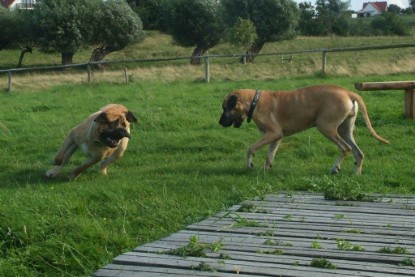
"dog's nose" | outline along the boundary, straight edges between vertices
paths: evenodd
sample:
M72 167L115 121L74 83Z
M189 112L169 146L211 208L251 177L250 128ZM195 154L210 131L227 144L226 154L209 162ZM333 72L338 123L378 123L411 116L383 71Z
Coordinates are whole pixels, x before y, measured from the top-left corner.
M120 128L117 131L117 135L121 138L125 137L130 138L131 138L129 133L128 133L126 129Z

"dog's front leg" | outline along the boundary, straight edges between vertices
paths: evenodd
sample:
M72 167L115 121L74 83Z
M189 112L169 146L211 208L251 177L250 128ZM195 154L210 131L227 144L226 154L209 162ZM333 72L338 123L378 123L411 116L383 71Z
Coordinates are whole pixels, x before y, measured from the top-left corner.
M88 157L88 158L83 164L79 166L74 169L73 170L70 175L69 178L71 181L76 179L80 173L81 173L91 166L97 163L101 160L101 158L93 157Z
M118 147L116 151L110 155L107 159L103 160L100 164L100 170L103 175L107 175L107 168L109 165L117 160L121 159L128 145L129 139L127 138L123 138Z
M277 148L279 144L278 142L282 137L282 133L280 132L272 132L268 131L257 141L249 147L247 154L247 158L246 163L248 168L252 168L253 166L252 158L256 150L264 146L265 145L270 144L276 142L276 144ZM273 147L271 152L278 150ZM275 155L275 153L272 154Z
M265 170L267 170L272 167L272 164L277 151L279 146L281 142L281 138L280 140L275 141L271 143L270 142L269 149L266 160L264 167Z
M75 143L71 136L67 136L69 137L66 139L56 155L55 156L53 162L53 167L46 172L46 177L51 178L57 177L61 172L62 168L66 165L73 153L77 150L78 146Z

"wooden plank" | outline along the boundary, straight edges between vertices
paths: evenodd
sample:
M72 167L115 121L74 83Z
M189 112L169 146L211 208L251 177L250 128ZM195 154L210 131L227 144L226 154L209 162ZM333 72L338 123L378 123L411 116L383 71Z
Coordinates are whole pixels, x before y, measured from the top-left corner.
M140 267L128 265L111 264L106 266L94 273L93 277L138 277L171 276L183 276L187 277L192 276L212 276L231 277L235 277L235 273L215 272L208 272L200 271L189 269L181 269L161 267L145 266ZM238 274L237 277L252 277L252 275ZM255 275L261 277L267 275Z
M316 224L304 222L299 223L294 221L284 221L273 227L252 227L247 231L252 234L262 235L267 232L272 234L277 233L287 232L291 234L298 232L306 233L314 231L321 235L327 232L337 232L342 234L355 233L370 235L383 235L390 238L403 237L407 236L414 232L410 230L402 230L398 228L394 228L388 227L389 228L366 226L353 226L349 227L339 226L334 226L327 224ZM217 232L231 232L236 234L241 233L246 233L245 228L235 226L235 221L228 219L229 220L224 219L220 221L216 219L208 219L201 222L187 226L186 230L202 230L204 229Z
M114 261L114 263L133 265L140 265L164 266L168 265L171 267L183 269L189 269L196 268L202 262L209 265L214 271L218 272L248 274L271 276L298 276L299 272L301 276L316 277L334 276L333 274L352 276L371 276L375 277L384 276L403 276L404 271L398 272L398 274L390 273L385 274L380 272L361 271L355 268L351 270L339 269L325 269L295 264L291 264L287 265L278 263L278 256L274 256L273 259L265 263L261 260L248 261L236 260L219 260L214 258L204 257L191 257L161 256L157 254L147 253L131 252L118 256Z
M371 82L355 83L355 88L359 90L367 91L374 90L389 90L410 89L414 89L415 87L415 81L388 81L384 82Z
M365 218L364 215L358 216L347 213L331 213L327 212L327 216L324 212L316 213L312 213L304 211L300 211L296 213L292 210L281 209L281 214L268 214L236 213L241 216L241 218L254 221L259 221L264 222L269 225L274 222L286 221L301 222L306 222L304 221L320 224L331 224L334 226L344 225L345 226L351 226L358 225L362 226L385 227L385 228L394 227L402 228L402 230L412 230L415 226L415 222L409 217L387 216L383 217L379 216L374 217L369 215ZM230 213L221 213L217 216L219 220ZM238 219L238 216L234 216L236 223Z
M117 257L108 265L95 272L95 277L118 276L129 277L142 276L146 277L163 276L236 276L297 276L301 277L356 276L386 277L391 276L415 276L415 266L401 266L402 262L415 262L415 237L414 196L386 198L378 202L353 202L347 205L343 202L327 201L320 195L306 193L289 196L279 195L267 196L263 199L250 200L230 208L225 212L221 212L212 217L190 225L183 230L154 242L147 243ZM220 242L222 246L218 253L207 249L205 257L183 257L167 254L168 251L188 245L192 237L197 237L200 243L208 244ZM335 265L337 269L330 269L311 267L311 261L317 258L323 258ZM339 249L339 241L363 248L361 252ZM379 253L382 248L394 249L397 247L407 250L405 254ZM241 207L251 203L260 212L238 211ZM196 270L201 265L206 266L209 271Z
M245 261L265 263L281 264L295 266L309 266L314 257L321 257L325 255L324 253L315 254L314 256L309 255L305 256L298 256L290 255L288 252L280 255L241 251L241 249L227 249L221 251L222 257L224 253L228 257L229 262L237 260L241 262ZM415 270L408 267L403 267L392 264L384 263L383 264L363 261L348 260L344 258L340 257L335 258L330 256L330 260L340 269L351 270L356 270L374 272L392 274L398 273L400 274L412 276ZM207 257L212 258L220 259L221 255L218 253L207 253ZM148 249L149 251L140 253L146 255L152 251ZM156 251L163 251L162 248L155 248Z
M383 241L379 239L372 239L369 237L362 238L356 237L346 237L344 234L331 236L326 234L318 234L318 236L309 236L305 235L301 236L301 233L297 233L297 236L289 236L278 233L268 237L261 237L256 235L239 233L236 235L232 233L212 232L196 230L198 231L182 231L161 240L161 242L173 243L174 242L181 242L184 247L189 241L190 237L195 236L205 243L213 243L219 241L223 244L240 244L242 249L246 245L256 245L259 247L267 246L267 241L280 242L276 245L271 245L271 248L282 247L285 249L290 249L295 246L299 247L312 249L312 242L318 242L325 249L337 250L337 240L345 240L353 244L357 244L365 248L366 251L371 252L375 252L384 247L391 246L394 248L397 246L405 247L409 253L415 253L415 242L409 238L403 239L391 239Z

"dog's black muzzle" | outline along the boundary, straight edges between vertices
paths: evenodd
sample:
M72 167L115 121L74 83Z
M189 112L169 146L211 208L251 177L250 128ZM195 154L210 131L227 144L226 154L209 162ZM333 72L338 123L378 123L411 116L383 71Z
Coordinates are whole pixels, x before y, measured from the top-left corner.
M239 128L242 125L243 119L230 114L228 112L224 111L218 123L224 127L229 127L233 125L235 128Z
M105 132L101 133L100 138L103 143L107 146L111 148L113 148L117 147L120 140L125 137L130 138L132 138L131 137L127 130L123 128L118 128L113 131L109 132Z

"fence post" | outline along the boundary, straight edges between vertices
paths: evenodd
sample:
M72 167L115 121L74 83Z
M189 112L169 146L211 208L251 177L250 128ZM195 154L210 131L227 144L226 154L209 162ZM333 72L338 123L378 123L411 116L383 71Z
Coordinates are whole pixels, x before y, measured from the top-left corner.
M128 70L126 66L124 69L125 81L125 83L128 84L129 80L128 74Z
M10 71L8 71L8 92L11 93L12 89L12 72Z
M327 51L325 48L322 53L322 73L325 74L326 72L326 67L327 55Z
M91 67L89 63L87 65L87 74L88 78L87 76L88 80L88 83L91 83L91 73L92 75L91 71Z
M205 82L208 83L210 82L210 76L209 61L209 57L207 56L204 57L205 71Z

